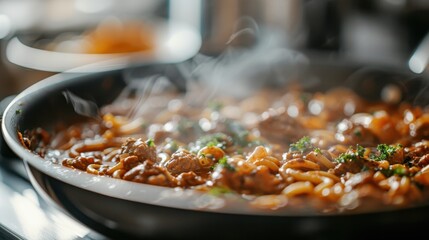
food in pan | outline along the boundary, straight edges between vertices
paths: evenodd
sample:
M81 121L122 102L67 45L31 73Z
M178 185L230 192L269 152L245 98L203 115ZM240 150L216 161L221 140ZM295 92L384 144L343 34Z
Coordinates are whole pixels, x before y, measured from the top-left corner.
M193 96L167 91L153 94L142 103L139 99L127 98L102 107L99 118L66 126L59 124L55 130L36 129L19 132L23 145L46 160L80 171L140 183L167 187L192 189L221 197L231 195L240 196L253 208L271 211L290 209L323 213L335 213L374 210L379 210L381 205L388 209L414 206L428 200L429 174L429 113L427 109L404 102L367 101L348 88L339 87L322 92L308 92L298 87L262 89L250 97L237 99L230 96L221 96L200 101Z

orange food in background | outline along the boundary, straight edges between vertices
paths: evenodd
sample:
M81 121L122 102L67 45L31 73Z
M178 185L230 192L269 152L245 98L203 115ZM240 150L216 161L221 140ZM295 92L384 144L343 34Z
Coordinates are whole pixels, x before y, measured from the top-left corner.
M84 35L85 43L83 50L86 53L96 54L107 53L122 53L142 51L151 51L154 47L154 35L149 27L139 22L128 21L128 22L109 21L100 23L95 29L88 32Z

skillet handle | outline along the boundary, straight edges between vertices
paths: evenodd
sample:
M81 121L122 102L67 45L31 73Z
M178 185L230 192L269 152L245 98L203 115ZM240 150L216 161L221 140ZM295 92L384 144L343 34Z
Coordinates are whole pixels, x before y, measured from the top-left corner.
M4 140L3 138L3 134L0 126L0 159L5 158L15 158L17 157L15 153L11 150ZM15 97L15 95L10 95L12 96L9 96L0 101L0 123L2 122L3 118L2 117L4 112L6 108L9 104Z

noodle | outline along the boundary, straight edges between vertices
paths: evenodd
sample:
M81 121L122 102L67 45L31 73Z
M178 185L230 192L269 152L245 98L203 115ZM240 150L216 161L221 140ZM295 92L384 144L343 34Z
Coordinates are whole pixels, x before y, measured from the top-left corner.
M22 136L22 144L47 160L59 162L64 166L89 173L123 180L169 187L187 188L210 193L216 189L226 193L234 193L250 201L252 207L268 210L293 209L299 205L311 207L315 211L324 212L331 211L335 212L352 211L371 207L377 211L381 206L398 207L411 206L429 200L429 114L428 110L403 103L396 105L380 102L368 102L354 94L351 90L340 88L324 93L308 93L296 89L284 91L279 89L271 94L261 93L241 103L230 98L218 98L214 108L206 106L187 106L181 102L180 108L169 108L146 111L140 116L132 119L120 114L106 113L102 116L102 122L81 122L52 133L41 130L27 130ZM171 98L171 106L181 100L181 96L166 93L163 99ZM347 98L347 102L337 101L341 98ZM110 105L105 109L115 109ZM129 106L130 111L137 106ZM247 117L252 116L251 122Z

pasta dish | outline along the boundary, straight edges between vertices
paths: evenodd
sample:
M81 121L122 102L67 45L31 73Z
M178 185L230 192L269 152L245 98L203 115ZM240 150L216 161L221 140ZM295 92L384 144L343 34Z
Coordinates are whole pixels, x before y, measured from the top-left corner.
M308 92L298 87L290 87L286 89L262 89L252 96L242 99L222 96L197 104L189 104L187 96L168 91L156 94L144 101L145 110L135 110L140 103L138 98L124 99L100 108L100 118L65 126L61 123L53 130L39 128L25 131L19 133L22 144L46 160L74 169L92 174L129 181L166 187L192 189L218 196L237 195L248 201L251 206L262 210L297 209L309 209L323 213L335 213L376 209L382 206L389 208L407 207L423 203L427 197L429 182L429 114L426 109L404 102L391 103L382 101L372 102L364 99L349 89L341 87L322 92Z

